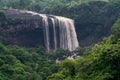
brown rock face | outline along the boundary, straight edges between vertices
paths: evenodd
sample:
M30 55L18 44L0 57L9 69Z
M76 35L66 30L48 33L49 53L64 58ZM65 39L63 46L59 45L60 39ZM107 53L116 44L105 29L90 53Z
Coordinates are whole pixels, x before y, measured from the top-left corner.
M38 17L40 16L34 15L33 15L29 13L22 12L18 10L4 10L5 14L7 19L5 20L5 24L0 26L3 26L0 29L0 33L2 37L1 38L2 42L6 44L16 44L22 46L30 47L34 47L39 45L44 46L44 41L42 22L42 18Z

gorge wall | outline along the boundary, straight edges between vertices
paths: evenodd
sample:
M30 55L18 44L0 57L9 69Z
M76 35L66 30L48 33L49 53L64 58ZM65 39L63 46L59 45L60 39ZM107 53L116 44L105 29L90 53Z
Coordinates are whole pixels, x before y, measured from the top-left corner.
M39 45L46 47L47 50L53 49L56 50L58 48L68 49L68 50L72 51L79 47L79 43L78 42L76 33L74 25L74 21L71 19L59 16L48 15L46 14L41 14L30 11L26 11L11 9L13 10L4 10L6 20L5 20L4 24L1 25L0 31L2 36L1 40L6 44L16 44L22 46L26 46L31 47Z

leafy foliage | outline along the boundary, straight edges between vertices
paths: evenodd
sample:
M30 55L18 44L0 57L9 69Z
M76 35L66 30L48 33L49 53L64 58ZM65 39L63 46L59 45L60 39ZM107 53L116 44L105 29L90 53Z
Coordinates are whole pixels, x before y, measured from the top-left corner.
M117 21L113 26L111 31L112 33L117 39L120 38L120 19L117 20Z
M111 36L107 38L104 39L101 43L97 44L96 45L92 47L92 49L86 52L85 53L83 56L78 58L74 60L67 60L63 61L60 65L60 68L58 72L53 74L46 79L51 80L57 80L57 79L59 80L58 78L60 78L60 80L115 80L119 80L120 78L120 71L119 73L120 69L119 67L120 65L120 47L119 40L118 40L120 37L116 36L120 34L116 31L115 31L113 35L114 35L114 37L117 37L114 41L113 38L113 36ZM119 22L120 24L119 19L114 25L112 29L113 31L118 29L119 28L120 28L119 24ZM117 23L117 28L116 26ZM117 43L112 43L115 42Z
M44 49L40 47L39 48L31 49L27 49L16 46L5 46L2 44L0 44L0 79L3 80L45 80L47 76L53 73L54 72L56 72L59 65L57 66L53 60L50 60L46 58L46 54L47 55Z
M22 9L26 9L38 11L42 12L43 11L49 10L50 12L59 6L59 9L66 8L64 7L70 8L80 4L86 3L92 1L102 1L100 0L25 0L27 1L21 0L0 0L0 8L11 8ZM109 1L107 0L101 0L104 1Z

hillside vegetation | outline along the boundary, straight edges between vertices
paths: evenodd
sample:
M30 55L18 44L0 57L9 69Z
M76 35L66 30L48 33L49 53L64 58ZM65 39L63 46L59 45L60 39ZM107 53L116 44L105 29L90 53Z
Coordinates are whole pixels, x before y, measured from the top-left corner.
M94 45L91 49L91 50L86 51L83 56L74 60L65 60L61 62L60 67L58 72L53 74L46 79L49 80L119 80L120 78L120 47L120 18L114 25L112 28L112 32L111 36L110 36L106 38L105 37L103 41L99 43Z
M56 10L58 5L59 7L59 9L66 8L64 7L70 8L75 6L78 5L89 2L94 1L109 1L107 0L25 0L27 1L23 0L15 0L9 1L11 0L0 0L0 8L10 8L19 9L23 9L35 11L41 12L44 11L44 12L47 11L51 11L52 13L53 9L54 11L56 7Z

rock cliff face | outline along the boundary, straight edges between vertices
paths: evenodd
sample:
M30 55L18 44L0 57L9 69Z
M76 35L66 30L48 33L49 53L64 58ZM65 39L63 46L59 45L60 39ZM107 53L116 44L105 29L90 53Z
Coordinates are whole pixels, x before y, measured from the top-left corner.
M21 46L25 46L30 47L36 46L38 44L42 44L40 45L44 46L43 43L44 39L43 41L43 29L41 21L43 19L37 16L38 15L34 16L32 14L28 13L21 13L20 11L16 10L4 10L4 12L6 16L5 24L0 26L3 26L0 29L1 34L3 43L8 44L17 44Z
M44 14L40 14L30 11L26 11L11 9L13 10L6 10L4 11L6 19L4 23L3 21L4 24L2 24L0 29L2 37L2 41L6 44L15 44L23 46L33 47L39 45L46 47L47 50L53 49L56 50L58 48L68 49L68 50L72 51L79 47L79 43L78 42L76 33L74 25L74 21L71 19L59 16L56 16Z

